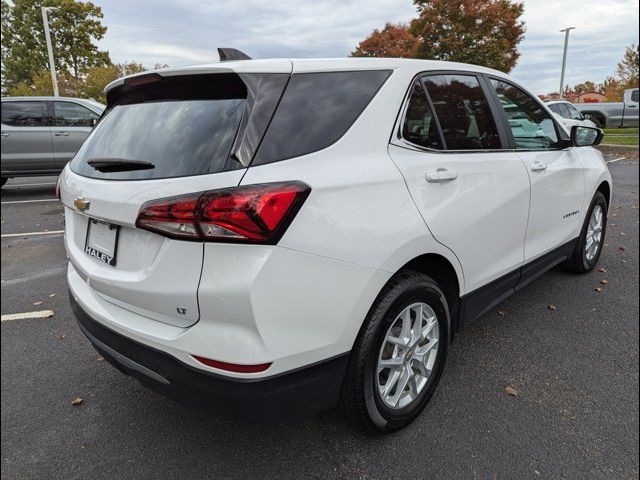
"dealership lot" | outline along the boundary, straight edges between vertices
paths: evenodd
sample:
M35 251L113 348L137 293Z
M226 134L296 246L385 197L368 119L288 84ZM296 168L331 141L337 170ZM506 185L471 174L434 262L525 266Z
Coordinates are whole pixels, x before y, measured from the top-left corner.
M389 437L363 437L335 410L304 422L281 425L253 425L239 423L159 397L102 361L76 326L68 305L65 281L66 261L62 238L63 212L54 195L55 177L13 179L2 191L2 475L11 478L427 478L638 478L638 162L625 159L609 163L615 184L607 241L600 264L607 271L576 277L555 269L486 315L455 340L441 385L422 416L407 429ZM54 317L4 320L5 315L53 310ZM518 395L507 395L506 387L514 388Z

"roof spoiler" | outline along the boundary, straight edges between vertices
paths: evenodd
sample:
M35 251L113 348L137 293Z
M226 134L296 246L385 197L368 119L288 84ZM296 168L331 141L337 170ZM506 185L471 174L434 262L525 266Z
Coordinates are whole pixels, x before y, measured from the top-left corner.
M237 60L249 60L252 58L240 51L236 49L232 48L218 48L220 62L230 61Z

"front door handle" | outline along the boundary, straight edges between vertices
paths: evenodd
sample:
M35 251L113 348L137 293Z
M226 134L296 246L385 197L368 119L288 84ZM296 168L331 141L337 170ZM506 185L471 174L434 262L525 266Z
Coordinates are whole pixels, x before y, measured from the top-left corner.
M543 171L547 169L547 165L545 163L537 161L531 166L531 171L536 172Z
M67 132L54 132L54 136L67 136L70 134Z
M0 135L2 137L8 137L9 135L8 133L2 132Z
M442 183L454 180L457 178L457 172L443 168L439 168L434 172L428 172L425 174L425 178L428 183Z

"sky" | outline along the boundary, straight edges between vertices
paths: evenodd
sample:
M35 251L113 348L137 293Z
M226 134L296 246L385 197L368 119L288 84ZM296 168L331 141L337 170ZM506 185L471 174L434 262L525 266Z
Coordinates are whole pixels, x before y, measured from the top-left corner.
M345 57L375 28L381 28L387 22L407 22L417 14L412 0L118 0L92 0L104 10L104 24L109 28L99 47L108 50L113 62L138 61L150 69L157 63L175 66L217 61L217 46L238 48L254 58L285 57ZM588 80L600 82L614 73L627 45L638 42L639 0L525 0L526 35L519 47L521 56L516 67L511 73L539 94L557 91L559 85L564 36L559 30L568 26L577 27L570 34L566 84L572 85Z

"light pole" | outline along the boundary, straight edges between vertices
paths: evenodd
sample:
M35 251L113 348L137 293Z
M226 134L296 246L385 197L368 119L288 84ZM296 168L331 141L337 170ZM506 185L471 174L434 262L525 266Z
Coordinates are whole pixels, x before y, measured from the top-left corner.
M563 98L564 84L566 64L568 46L569 34L570 31L577 27L568 27L560 31L565 33L564 49L563 56L562 68L561 72L560 89L559 91L561 100Z
M58 98L59 94L56 73L55 68L53 52L50 34L48 18L48 12L57 9L53 7L41 7L44 29L49 61L54 95Z

